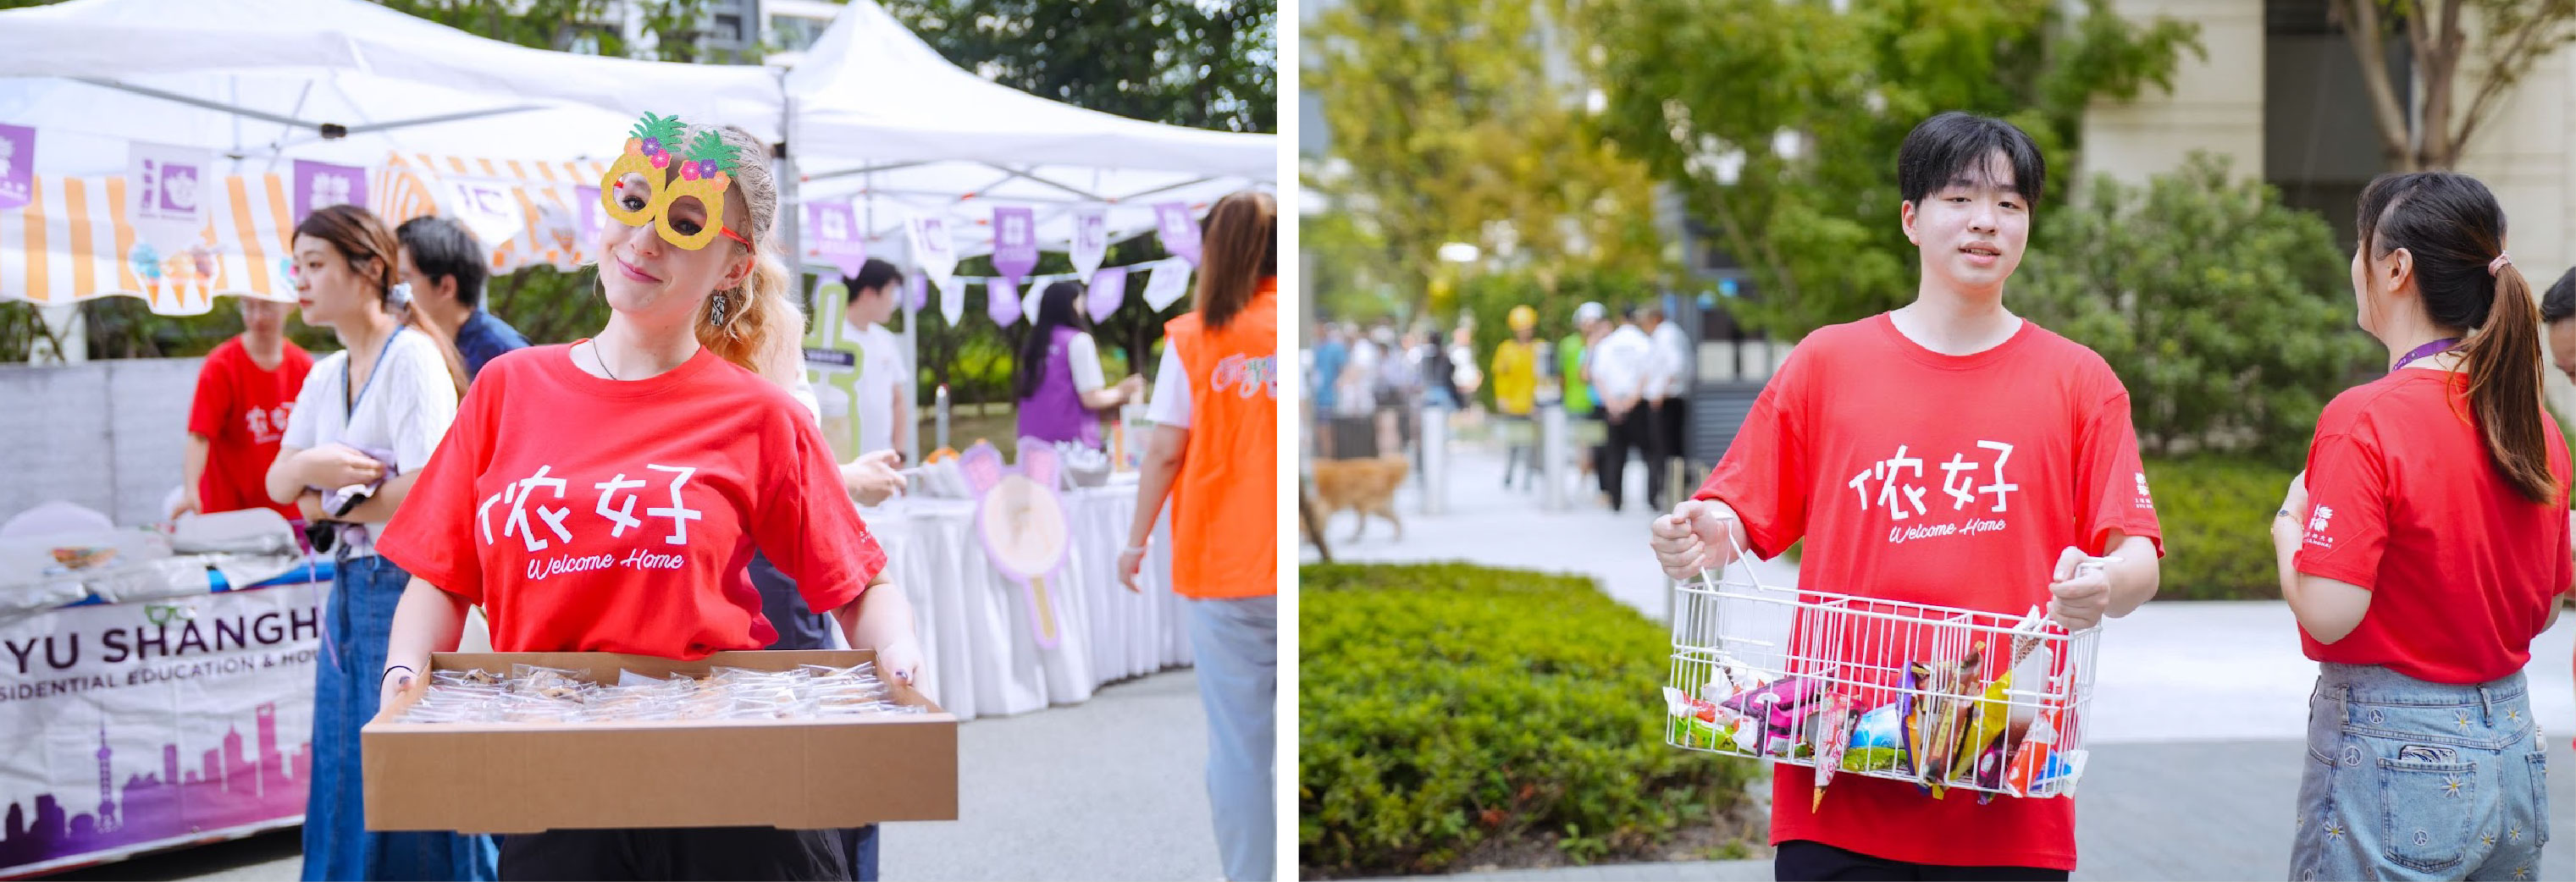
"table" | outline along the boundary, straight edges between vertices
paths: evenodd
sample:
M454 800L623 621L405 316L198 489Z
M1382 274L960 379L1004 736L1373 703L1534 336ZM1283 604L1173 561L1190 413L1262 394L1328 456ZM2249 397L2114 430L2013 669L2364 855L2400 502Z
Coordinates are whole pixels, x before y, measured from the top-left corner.
M1143 593L1130 593L1117 581L1115 569L1136 504L1137 487L1128 484L1070 490L1063 495L1071 528L1071 549L1060 576L1048 581L1061 620L1060 639L1055 649L1041 649L1034 638L1023 586L997 572L972 534L973 500L910 498L862 514L890 557L894 576L914 604L925 661L924 691L962 721L980 715L1012 715L1087 700L1100 685L1191 663L1186 600L1170 592L1171 548L1167 517L1159 524L1139 583Z

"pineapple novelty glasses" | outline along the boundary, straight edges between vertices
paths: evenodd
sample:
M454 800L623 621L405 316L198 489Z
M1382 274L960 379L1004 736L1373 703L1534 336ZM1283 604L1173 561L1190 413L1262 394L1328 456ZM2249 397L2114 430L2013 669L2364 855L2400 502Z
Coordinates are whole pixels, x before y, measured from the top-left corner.
M739 152L713 131L702 131L684 145L685 125L676 118L647 113L632 130L622 153L602 180L601 199L605 214L628 226L653 225L664 240L683 249L698 250L710 244L719 233L756 251L752 241L724 225L724 194L731 182L729 172L738 167ZM672 208L682 200L695 200L703 209L704 221L673 217ZM678 179L666 181L668 168L674 161L680 164Z

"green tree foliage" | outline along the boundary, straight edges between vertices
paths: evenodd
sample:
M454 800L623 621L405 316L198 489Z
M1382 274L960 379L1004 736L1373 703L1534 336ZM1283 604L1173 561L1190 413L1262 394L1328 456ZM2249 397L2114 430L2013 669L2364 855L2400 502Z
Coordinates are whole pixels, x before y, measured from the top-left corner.
M2181 170L2132 188L2105 176L2088 183L2082 203L2046 214L2033 238L2048 245L2031 251L2006 298L2016 311L2102 354L2129 390L2142 450L2154 456L2207 450L2245 452L2281 465L2299 462L2324 403L2371 371L2376 343L2357 330L2347 265L2326 222L2312 213L2285 208L2270 185L2230 179L2225 161L2196 153Z
M1433 291L1448 280L1436 252L1446 242L1477 244L1489 269L1541 271L1583 265L1638 267L1653 276L1667 267L1654 223L1654 184L1649 169L1593 130L1584 89L1563 61L1567 33L1549 4L1490 0L1348 0L1326 8L1302 34L1310 62L1300 70L1325 97L1322 110L1330 129L1331 155L1306 176L1306 184L1347 217L1348 235L1328 235L1319 242L1342 250L1318 257L1361 272L1360 282L1387 292L1408 312L1425 306L1446 313Z
M1190 127L1245 132L1277 132L1277 4L1260 0L1201 2L1194 0L899 0L886 4L889 12L953 63L992 80L1049 99L1122 116Z
M1904 134L1933 113L1957 109L2008 119L2034 135L2053 170L2071 170L2082 113L2096 99L2128 100L2150 85L2168 88L2180 52L2198 49L2196 25L2165 20L2137 24L2114 15L2106 0L1854 0L1843 13L1817 0L1625 0L1582 7L1578 19L1595 79L1609 87L1602 129L1628 155L1639 157L1680 190L1691 213L1716 229L1722 248L1747 266L1763 296L1738 308L1747 323L1785 338L1889 309L1912 299L1918 256L1900 232L1896 158ZM2053 187L2037 201L2043 218L2065 189Z

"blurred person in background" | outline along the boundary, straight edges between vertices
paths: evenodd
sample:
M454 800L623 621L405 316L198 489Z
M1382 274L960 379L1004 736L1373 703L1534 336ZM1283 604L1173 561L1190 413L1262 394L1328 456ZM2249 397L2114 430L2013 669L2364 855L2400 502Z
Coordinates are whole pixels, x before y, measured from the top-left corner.
M461 222L446 216L421 216L401 223L395 233L401 244L401 280L412 287L412 308L428 321L449 332L470 381L494 356L530 345L519 332L484 308L484 292L489 266L484 249Z
M249 297L235 297L245 331L217 346L202 363L189 414L181 496L169 514L214 513L253 508L271 508L291 522L303 520L296 504L271 500L265 488L265 475L276 458L292 410L314 361L311 355L285 337L285 325L292 304Z

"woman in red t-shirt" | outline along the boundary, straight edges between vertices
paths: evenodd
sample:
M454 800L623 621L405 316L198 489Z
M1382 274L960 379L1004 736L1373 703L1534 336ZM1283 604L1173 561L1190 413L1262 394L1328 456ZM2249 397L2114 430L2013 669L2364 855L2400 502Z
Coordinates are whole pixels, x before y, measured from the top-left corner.
M2389 347L2390 375L2340 394L2321 414L2304 473L2293 483L2271 529L2284 596L2297 618L2306 655L2322 664L2313 693L2290 878L2530 878L2547 829L2545 760L2522 669L2576 575L2566 514L2571 465L2563 436L2541 405L2541 347L2530 288L2505 254L2505 216L2485 185L2457 173L2380 176L2362 194L2352 276L2361 327Z
M387 704L414 682L433 651L455 648L468 605L483 607L495 651L597 651L697 660L718 651L762 649L776 637L745 570L756 548L793 580L811 609L831 611L855 647L875 649L884 672L910 682L922 665L909 604L887 577L885 556L849 502L819 427L785 390L756 372L782 340L801 337L800 318L782 295L790 280L768 235L779 203L764 144L738 128L688 127L648 116L604 187L599 277L612 317L595 339L512 351L487 363L460 406L457 421L377 548L416 576L397 610L382 694ZM684 830L560 831L504 838L499 866L501 878L846 879L849 869L831 831L725 828Z

